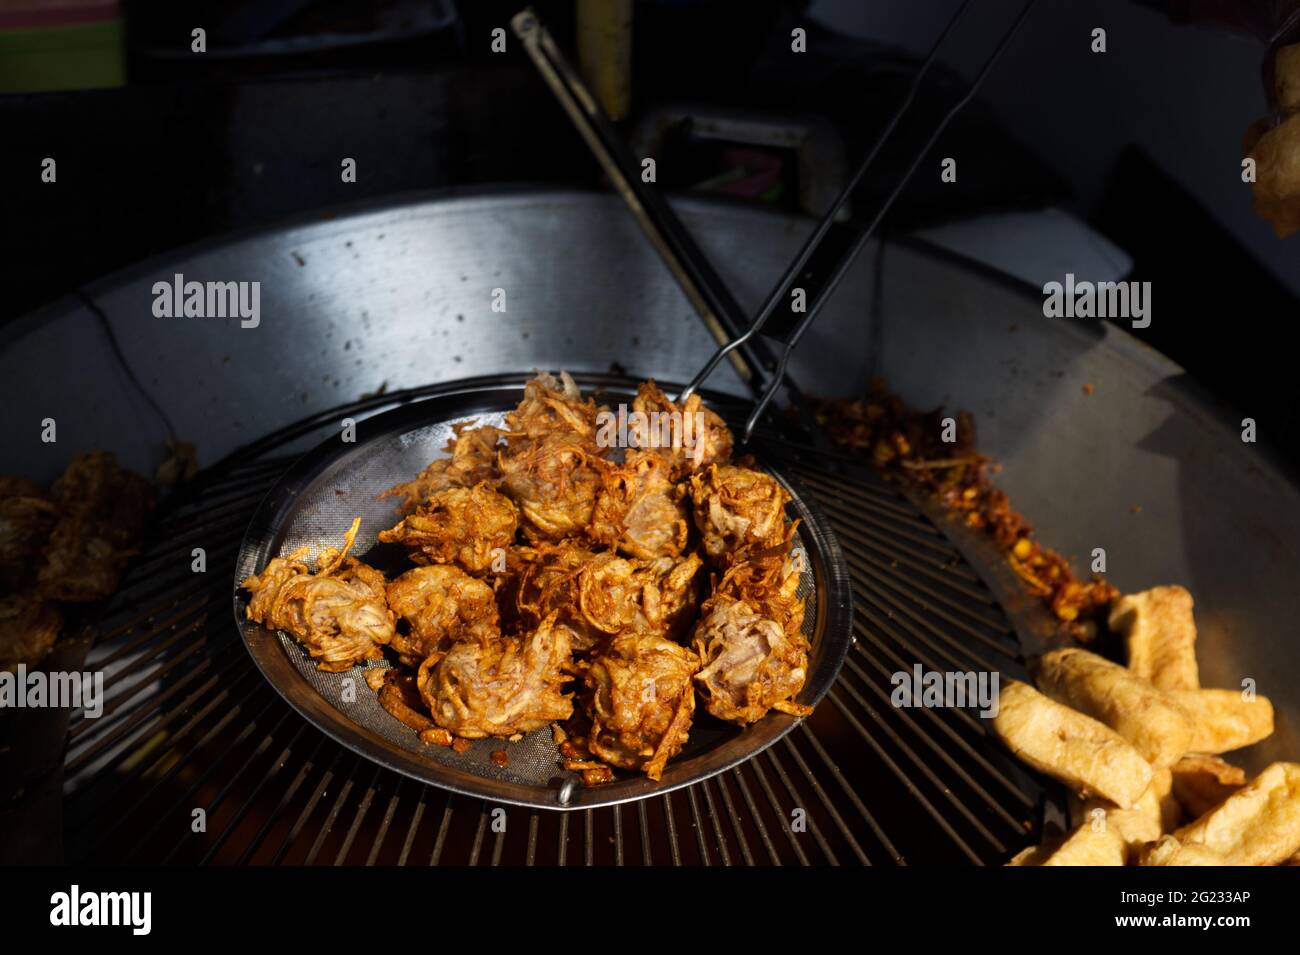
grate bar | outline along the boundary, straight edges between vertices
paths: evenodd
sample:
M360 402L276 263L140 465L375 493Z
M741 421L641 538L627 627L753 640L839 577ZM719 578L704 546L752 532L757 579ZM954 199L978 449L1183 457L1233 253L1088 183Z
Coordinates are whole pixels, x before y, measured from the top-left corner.
M871 864L867 855L858 843L851 830L791 740L789 735L782 742L792 757L807 783L837 826L841 834L849 841L860 861L867 866ZM894 849L887 836L871 814L867 812L866 817L874 835L887 850L895 861L901 861L901 855Z
M305 862L306 865L313 865L322 849L327 835L331 832L345 802L351 793L354 785L354 777L360 762L360 758L354 758L347 777L340 788L314 841L308 852Z
M336 867L343 865L355 839L363 820L367 815L372 804L378 782L380 778L381 768L376 765L369 785L364 792L353 817L352 821L332 864Z
M1005 809L1003 803L985 789L928 733L907 710L898 710L899 717L925 744L927 748L944 764L948 766L993 812L1018 831L1021 823ZM890 701L890 696L854 663L846 661L854 674L887 706ZM846 680L840 680L842 687L867 714L881 725L880 718L868 701ZM929 768L901 738L885 727L890 736L908 755L924 773L930 773ZM964 803L952 794L950 788L942 783L942 791L950 801L956 800L960 812L969 812ZM929 708L922 708L923 712L931 716L939 729L948 729ZM950 738L965 751L970 751L954 732ZM932 781L939 782L936 776Z
M775 865L781 865L780 856L768 833L757 806L745 782L741 769L737 767L731 771L736 781L762 842L768 853L770 861Z
M398 867L407 865L418 829L426 808L426 797L430 787L424 785L419 788L419 794L402 846L397 862Z
M448 791L434 846L430 859L430 866L437 866L444 850L451 817L454 810L455 793Z
M767 749L766 754L792 803L796 809L803 800L794 783L777 755L775 747ZM813 817L805 811L804 816L807 826L825 855L826 861L835 866L839 865L838 859L829 843L822 834ZM852 849L864 865L872 864L850 831L846 836ZM843 833L842 820L836 820L832 817Z
M307 727L307 723L300 723L288 743L282 750L270 769L257 784L245 799L233 818L227 824L203 857L200 864L207 864L211 861L230 835L243 820L259 794L267 784L276 778Z
M272 827L291 802L315 766L316 759L327 739L323 734L319 734L310 754L281 797L278 803L264 821L237 861L239 865L246 865L263 842Z
M311 796L283 840L274 857L273 864L277 865L281 863L304 829L307 821L326 795L329 786L333 780L344 751L341 747L335 746L332 758Z

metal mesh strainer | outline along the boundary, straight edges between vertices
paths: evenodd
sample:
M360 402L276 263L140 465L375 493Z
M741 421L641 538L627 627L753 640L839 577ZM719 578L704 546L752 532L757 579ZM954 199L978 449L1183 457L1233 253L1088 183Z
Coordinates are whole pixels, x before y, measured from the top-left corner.
M582 788L576 775L563 770L550 730L535 731L514 744L494 739L475 741L465 752L420 743L416 732L389 715L380 705L359 667L340 673L324 673L293 639L245 619L246 596L238 583L281 553L308 546L314 556L323 546L338 546L353 517L361 517L361 529L352 552L392 576L409 565L399 547L375 543L378 532L395 524L399 516L395 499L379 499L380 492L413 476L443 451L455 423L500 424L503 413L518 401L522 389L497 387L467 391L416 403L356 423L356 441L330 440L301 459L262 502L243 540L236 565L235 616L247 646L261 670L286 700L331 737L376 762L435 785L500 801L557 808L589 807L639 798L688 785L738 763L776 741L795 725L796 719L777 713L742 731L698 711L686 749L670 763L660 782L628 777L598 787ZM807 601L804 629L813 646L807 683L799 701L816 704L832 682L849 643L851 606L847 572L838 548L819 515L786 475L768 469L791 493L790 516L801 519L797 545L806 552L799 592ZM494 763L490 753L505 749L507 765Z

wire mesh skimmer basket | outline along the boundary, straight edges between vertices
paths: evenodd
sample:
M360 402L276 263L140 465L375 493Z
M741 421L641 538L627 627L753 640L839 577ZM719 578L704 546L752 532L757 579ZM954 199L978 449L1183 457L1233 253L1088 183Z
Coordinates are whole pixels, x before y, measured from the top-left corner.
M660 782L624 774L610 783L584 788L577 774L565 771L550 729L538 730L511 744L497 739L474 740L464 751L421 743L416 732L388 713L366 683L362 666L338 673L323 673L294 638L246 619L247 594L238 584L278 555L306 546L315 554L324 546L337 546L354 517L361 517L361 529L352 553L389 571L392 562L389 545L376 545L376 534L399 520L398 503L379 494L396 483L410 479L433 459L441 457L455 424L497 424L522 395L522 387L496 386L430 398L356 423L355 441L326 440L290 469L259 506L246 533L236 562L234 610L245 644L263 674L290 705L325 733L362 756L411 777L461 793L519 805L574 809L625 802L688 786L733 767L779 741L799 720L776 712L741 730L698 711L686 747L667 767ZM835 539L818 510L789 475L764 466L791 494L788 516L800 520L795 546L803 551L799 595L807 601L804 629L812 646L808 678L797 701L815 706L832 685L851 641L852 605L848 571ZM492 752L506 749L505 765L493 760ZM374 661L369 667L388 667L388 661Z

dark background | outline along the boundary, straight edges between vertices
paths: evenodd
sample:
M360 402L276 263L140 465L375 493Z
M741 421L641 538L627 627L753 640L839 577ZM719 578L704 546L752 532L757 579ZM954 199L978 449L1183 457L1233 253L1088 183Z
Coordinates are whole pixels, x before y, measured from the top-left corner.
M504 55L490 53L490 30L507 24L523 1L312 3L268 30L246 16L251 4L137 2L128 5L128 85L114 90L0 96L0 135L4 141L0 261L5 262L0 324L55 299L81 284L153 254L232 231L269 224L290 214L419 189L510 182L600 184L599 171L516 43ZM1061 58L1061 50L1029 39L1002 65L1001 86L963 113L934 151L965 156L961 181L938 194L937 182L915 182L892 212L887 227L894 233L985 211L1056 206L1075 210L1134 258L1133 279L1153 281L1163 317L1143 336L1237 408L1271 421L1270 439L1300 461L1300 419L1292 414L1290 332L1296 286L1276 265L1294 263L1295 237L1281 259L1233 230L1139 138L1077 164L1060 160L1060 145L997 106L1000 88L1031 86ZM664 102L690 102L822 116L832 120L854 162L901 97L917 57L904 38L831 32L813 17L825 6L846 23L886 5L762 0L646 0L637 4L634 37L634 111ZM969 71L960 64L938 71L855 203L871 209L944 109L960 94ZM904 3L917 36L932 36L953 2ZM572 36L572 1L535 3L552 32L565 44ZM311 49L311 37L324 31L371 35L396 21L383 38L330 49ZM402 29L401 12L409 6L452 15L436 29ZM299 53L266 55L230 51L296 36L306 47ZM794 25L806 26L815 57L782 56ZM1141 10L1144 27L1177 35L1193 28L1172 23L1164 10ZM59 189L42 188L36 171L43 156L59 156ZM209 55L189 55L189 29L198 22L209 28ZM338 181L339 156L355 156L362 174L353 186ZM1041 34L1065 8L1049 0L1032 15ZM1259 102L1242 106L1241 129L1266 108L1261 83L1252 75ZM1162 68L1150 41L1143 48L1154 80ZM1190 116L1206 106L1191 88L1183 106ZM1240 58L1223 67L1240 83ZM1209 89L1219 81L1212 69L1199 77ZM1132 105L1113 95L1116 114ZM1095 96L1081 80L1077 97ZM1265 62L1262 42L1251 59Z

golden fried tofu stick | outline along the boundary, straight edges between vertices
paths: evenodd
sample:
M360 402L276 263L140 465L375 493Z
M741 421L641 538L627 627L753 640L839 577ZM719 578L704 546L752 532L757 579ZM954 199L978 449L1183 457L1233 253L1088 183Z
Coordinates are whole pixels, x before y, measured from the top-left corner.
M1024 850L1007 863L1008 866L1039 866L1052 867L1075 866L1124 866L1126 856L1126 848L1123 839L1113 827L1098 826L1085 822L1068 835L1062 842L1049 844Z
M1196 819L1221 803L1246 783L1246 774L1241 768L1231 765L1217 756L1198 754L1188 754L1171 768L1174 797L1192 820Z
M1194 728L1190 750L1197 753L1217 754L1248 746L1271 735L1274 728L1274 710L1270 701L1262 696L1244 697L1241 691L1227 689L1202 689L1171 694L1193 716Z
M1194 726L1189 714L1167 694L1125 668L1082 649L1068 648L1048 653L1042 658L1037 680L1039 687L1047 696L1107 725L1131 743L1153 767L1169 767L1190 749Z
M1153 769L1131 744L1105 725L1048 698L1031 687L1018 681L1007 681L1000 693L998 714L992 720L994 732L1014 754L1034 768L1082 792L1099 795L1123 808L1133 808L1153 779Z
M1222 866L1226 864L1222 856L1202 845L1181 843L1174 836L1166 835L1143 849L1139 855L1139 865L1167 867L1172 866Z
M1109 627L1125 637L1129 669L1158 688L1168 690L1191 690L1199 688L1198 668L1195 653L1196 629L1193 616L1193 602L1190 593L1182 586L1163 586L1124 596L1114 604L1109 617Z
M1227 865L1274 865L1283 862L1300 850L1300 763L1277 762L1270 765L1252 781L1194 822L1173 833L1185 845L1199 845L1221 855Z
M1129 809L1123 809L1098 796L1080 801L1070 814L1078 825L1104 826L1116 832L1124 842L1128 859L1135 860L1143 846L1158 839L1177 823L1180 809L1171 794L1172 774L1169 769L1156 770L1151 783L1133 807Z

